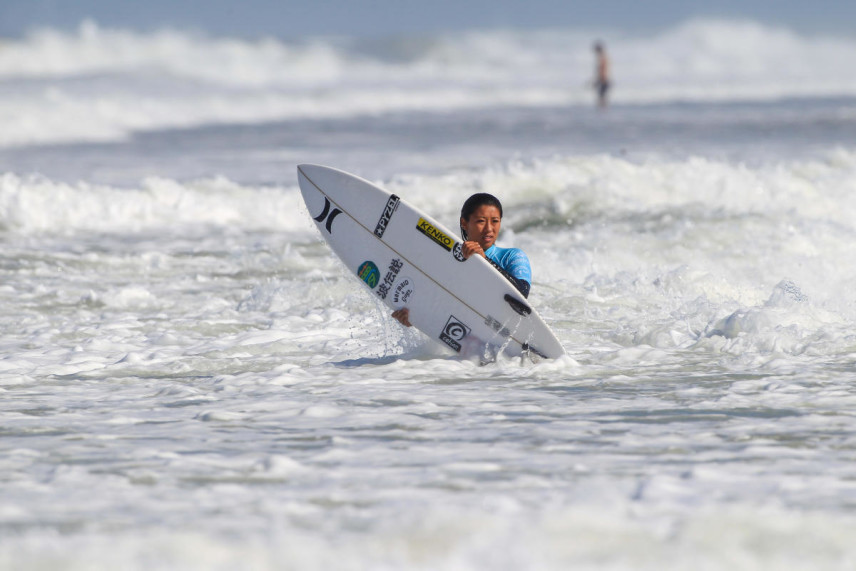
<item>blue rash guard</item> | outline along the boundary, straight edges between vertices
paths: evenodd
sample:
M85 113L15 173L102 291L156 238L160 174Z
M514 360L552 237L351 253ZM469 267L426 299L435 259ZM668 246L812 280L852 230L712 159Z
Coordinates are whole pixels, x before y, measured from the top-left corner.
M486 258L494 264L513 285L527 298L531 285L531 267L528 258L524 252L517 248L500 248L493 244L485 253Z

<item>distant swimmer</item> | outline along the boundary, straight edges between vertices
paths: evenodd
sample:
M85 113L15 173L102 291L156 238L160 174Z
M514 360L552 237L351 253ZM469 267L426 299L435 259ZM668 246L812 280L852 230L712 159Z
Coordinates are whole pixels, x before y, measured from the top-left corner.
M610 88L611 83L610 79L609 60L602 42L599 41L595 43L593 48L596 55L596 64L595 77L593 84L598 96L598 106L604 109L607 105L607 94Z

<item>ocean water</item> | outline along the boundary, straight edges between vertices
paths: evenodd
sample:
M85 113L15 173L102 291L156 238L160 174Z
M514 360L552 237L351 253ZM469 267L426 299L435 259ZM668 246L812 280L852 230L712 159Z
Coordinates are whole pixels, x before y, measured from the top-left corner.
M414 38L233 39L180 30L141 33L84 23L75 31L40 30L0 45L0 544L2 569L852 569L856 564L856 265L856 38L805 37L753 22L694 21L649 37L616 34L607 41L616 79L612 107L598 112L590 88L592 30L482 31ZM453 226L462 200L477 190L495 193L506 207L500 244L521 246L532 258L534 281L530 300L559 337L569 356L555 361L502 360L485 366L457 358L416 331L403 331L329 252L302 204L294 170L301 161L328 164L373 180Z

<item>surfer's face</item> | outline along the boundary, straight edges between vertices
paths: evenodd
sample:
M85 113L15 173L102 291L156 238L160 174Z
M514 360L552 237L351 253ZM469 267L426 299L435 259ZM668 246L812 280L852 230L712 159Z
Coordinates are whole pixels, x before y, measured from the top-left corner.
M465 230L469 240L478 242L482 249L486 250L494 244L500 231L501 221L501 214L497 207L490 205L483 205L476 208L467 220L461 218L461 225Z

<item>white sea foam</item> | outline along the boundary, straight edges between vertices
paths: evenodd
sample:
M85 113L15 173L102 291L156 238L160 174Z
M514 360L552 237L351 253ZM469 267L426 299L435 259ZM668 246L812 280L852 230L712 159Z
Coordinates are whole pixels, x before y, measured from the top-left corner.
M708 510L684 520L667 515L648 516L637 513L630 518L619 509L552 508L547 516L538 517L513 506L498 505L479 510L452 513L427 505L420 519L403 521L397 518L382 534L367 536L357 530L328 537L310 534L300 527L279 523L262 538L209 536L196 532L169 534L156 530L112 540L94 533L81 537L46 532L0 548L2 556L30 569L66 564L64 553L76 552L76 562L90 569L109 569L101 554L111 552L112 564L127 569L226 569L245 566L260 570L298 568L310 571L334 568L346 570L404 568L412 569L511 570L523 568L554 569L606 569L677 570L691 567L703 569L757 569L769 566L790 571L818 565L834 571L849 569L849 537L855 526L851 518L824 519L813 514L796 515L771 509L758 512L743 510ZM292 517L309 520L315 513L291 507Z
M0 144L4 146L83 140L119 140L134 132L223 123L250 123L290 119L340 117L400 111L465 109L498 106L550 106L589 103L592 96L585 84L591 77L591 33L582 30L466 32L425 37L369 40L312 38L288 42L276 39L240 40L172 30L144 33L103 28L87 21L76 31L38 30L19 40L6 42L0 50L0 120L4 124ZM641 37L615 32L608 34L615 79L614 100L619 103L647 103L680 100L703 101L762 100L792 97L856 96L856 61L847 60L856 52L854 39L801 36L787 30L743 21L695 20L653 36Z
M550 289L540 291L552 301L545 315L552 317L574 312L580 303L597 316L600 309L630 303L628 316L645 310L645 304L668 304L670 314L634 326L631 334L615 330L614 343L686 349L700 343L721 350L750 342L757 350L794 354L836 351L815 334L823 330L843 342L852 300L849 286L856 273L837 262L855 255L852 220L856 219L856 157L840 150L821 158L748 167L702 158L638 162L606 156L513 162L501 167L439 176L396 177L385 186L454 225L457 198L473 189L488 189L504 197L509 213L505 221L504 239L536 252L536 281L555 285L566 294ZM145 236L140 261L150 271L178 271L182 262L160 249L155 235L162 233L180 244L219 231L228 236L273 232L307 241L314 231L295 187L246 187L220 178L182 183L152 177L135 189L53 182L43 178L7 174L0 178L0 226L18 236L41 236L50 241L62 236ZM125 286L117 291L83 293L89 303L138 308L163 306L168 295ZM245 309L288 307L278 290L262 285L240 304ZM287 272L312 278L313 266L305 262L306 249L287 246L289 256L277 263ZM96 266L111 259L93 252L83 259Z
M853 384L856 259L856 150L847 138L846 104L668 106L586 115L581 109L555 132L556 140L577 136L595 141L582 153L543 143L564 111L402 113L391 121L355 120L154 134L129 143L4 150L0 191L0 565L11 568L520 569L851 568L854 558ZM485 366L457 359L421 333L402 330L331 254L301 202L292 161L320 156L385 186L454 228L462 197L481 189L500 196L505 206L501 244L521 246L531 257L535 278L530 300L558 335L570 355L554 362L502 359ZM419 64L427 77L450 45L360 45L361 57L380 70ZM61 88L92 94L94 85L151 92L148 75L101 70L105 77L57 79ZM513 34L467 35L466 41L499 64ZM173 94L198 89L162 77L167 110ZM204 84L219 93L258 88ZM27 82L7 77L4 97ZM147 127L146 118L113 133Z
M8 173L0 177L0 229L17 233L45 232L49 233L90 232L133 232L212 227L269 230L288 228L311 228L310 223L296 205L297 192L295 188L247 188L222 178L195 181L185 185L169 179L150 178L143 181L139 188L129 189L97 185L57 183L39 176L21 177Z

